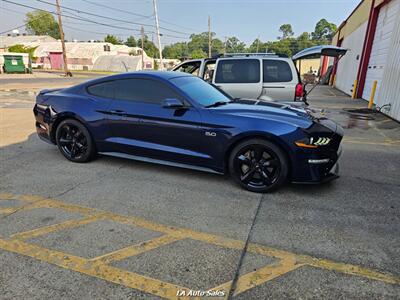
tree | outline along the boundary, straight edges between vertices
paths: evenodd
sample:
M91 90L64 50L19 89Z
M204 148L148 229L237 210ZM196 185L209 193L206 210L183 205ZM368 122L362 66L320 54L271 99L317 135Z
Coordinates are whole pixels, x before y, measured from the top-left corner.
M33 60L37 59L33 56L34 52L37 47L25 47L25 46L20 44L16 44L8 48L8 52L17 53L28 53L32 61Z
M60 39L60 34L58 24L55 20L51 13L43 11L33 11L26 14L25 25L26 29L30 34L37 35L48 35L56 39Z
M265 53L267 51L267 47L266 43L263 43L260 39L256 38L246 51L252 53Z
M293 36L294 34L291 24L284 24L280 26L279 30L282 34L282 36L277 38L280 39L285 39Z
M208 56L206 52L205 52L201 49L197 49L193 50L190 54L191 58L196 59L202 58L206 58Z
M229 53L240 53L244 52L246 47L245 43L241 42L238 38L234 37L229 37L226 41L226 52Z
M147 36L145 35L143 42L143 49L149 57L158 58L159 58L159 51L158 49L153 42L149 40ZM137 42L137 44L141 46L142 43L140 38Z
M126 46L131 47L136 47L137 45L135 38L133 36L129 36L126 41L125 44Z
M302 34L297 37L296 49L294 49L295 51L293 52L298 52L304 49L314 46L316 46L318 43L310 38L310 34L307 32L303 32Z
M312 34L312 38L314 41L318 41L319 43L328 44L332 41L333 36L337 29L337 27L334 23L330 23L325 19L321 19L321 20L317 22L314 32Z
M122 41L117 37L113 35L108 34L104 39L104 42L106 42L110 43L114 45L121 45L122 43Z
M178 59L189 55L189 51L188 46L186 42L180 42L169 45L166 45L163 50L163 57L167 58Z
M188 47L189 53L191 53L195 50L197 50L201 49L204 53L208 53L208 32L202 32L204 33L197 34L193 34L190 36L190 40L188 43ZM215 33L213 32L211 33L212 41L211 39L212 49L212 55L220 53L222 53L224 46L223 42L215 37Z

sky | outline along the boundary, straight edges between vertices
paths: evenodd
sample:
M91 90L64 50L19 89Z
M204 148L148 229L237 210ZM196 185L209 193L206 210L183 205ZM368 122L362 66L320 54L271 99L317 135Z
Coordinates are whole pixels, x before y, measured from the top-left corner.
M161 41L163 45L169 44L180 41L187 41L191 33L200 33L208 30L208 16L211 16L211 29L221 41L230 36L235 36L248 45L258 37L263 41L270 41L278 39L280 25L287 23L291 24L294 32L298 35L305 31L312 32L317 22L322 18L339 25L348 16L361 0L246 0L158 0L157 4L162 36ZM62 10L64 27L67 40L103 40L106 34L114 34L124 40L130 35L139 36L141 24L145 24L144 29L149 38L156 42L153 0L60 0L60 5L81 11ZM23 25L26 13L34 9L21 7L0 0L0 32ZM42 9L55 12L55 7L37 0L10 0L10 1ZM93 20L99 23L103 23L120 28L113 28L102 25L85 22L82 18ZM81 12L87 12L100 16L87 15ZM42 0L54 4L56 0ZM24 33L24 27L19 31ZM114 10L103 6L113 7Z

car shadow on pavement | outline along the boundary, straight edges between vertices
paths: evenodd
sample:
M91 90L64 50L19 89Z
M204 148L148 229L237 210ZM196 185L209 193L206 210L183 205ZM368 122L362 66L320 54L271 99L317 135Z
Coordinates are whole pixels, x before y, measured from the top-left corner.
M146 177L151 179L152 175L163 176L171 176L180 178L183 180L195 180L201 182L205 185L209 182L213 182L213 185L225 185L225 190L227 185L234 190L243 191L239 186L235 184L228 174L216 174L183 168L133 160L103 155L99 155L91 162L80 164L67 161L60 153L55 145L51 145L42 141L37 137L36 133L31 133L25 141L0 147L0 162L3 162L2 172L0 172L0 176L4 176L9 170L20 169L18 168L29 170L29 165L33 162L37 163L43 161L40 165L47 165L46 173L56 176L58 172L75 174L77 176L82 176L82 170L86 169L88 173L92 170L97 173L99 167L100 169L109 168L111 172L113 169L122 168L133 171L146 173ZM325 193L336 184L332 182L328 182L323 184L313 185L294 184L287 182L278 190L272 193L277 194L288 192L295 192L300 194L307 195L318 193ZM46 185L44 176L42 184Z

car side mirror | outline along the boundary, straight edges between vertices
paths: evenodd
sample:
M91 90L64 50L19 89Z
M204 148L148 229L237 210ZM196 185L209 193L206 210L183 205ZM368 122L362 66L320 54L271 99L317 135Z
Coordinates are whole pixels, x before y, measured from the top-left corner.
M162 101L162 107L167 108L171 108L176 109L183 108L185 107L184 102L178 99L172 98L167 98Z

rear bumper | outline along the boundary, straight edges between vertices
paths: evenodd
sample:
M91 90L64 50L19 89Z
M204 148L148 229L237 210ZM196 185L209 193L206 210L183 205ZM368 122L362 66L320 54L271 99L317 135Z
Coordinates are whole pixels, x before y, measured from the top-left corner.
M35 118L36 122L35 123L36 131L40 139L50 144L54 144L54 143L51 138L50 129L50 125L48 113L45 107L40 105L36 104L33 109L33 111Z

